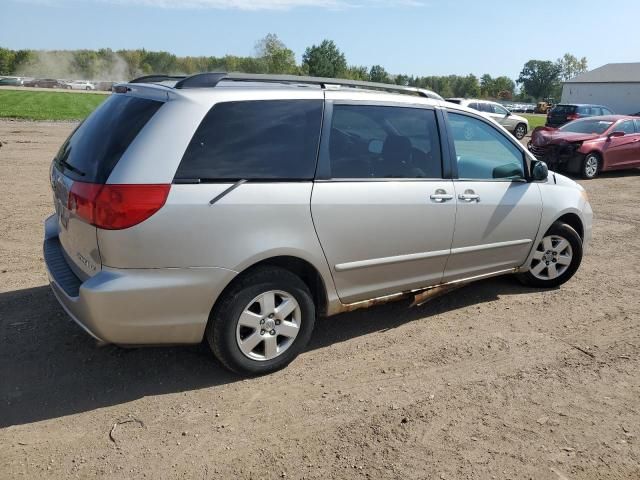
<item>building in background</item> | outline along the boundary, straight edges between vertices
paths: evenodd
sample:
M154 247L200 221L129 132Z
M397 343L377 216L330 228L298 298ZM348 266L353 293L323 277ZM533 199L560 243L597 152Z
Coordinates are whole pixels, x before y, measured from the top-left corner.
M634 63L611 63L577 76L563 83L561 103L581 103L605 105L618 114L632 114L640 111L640 62Z

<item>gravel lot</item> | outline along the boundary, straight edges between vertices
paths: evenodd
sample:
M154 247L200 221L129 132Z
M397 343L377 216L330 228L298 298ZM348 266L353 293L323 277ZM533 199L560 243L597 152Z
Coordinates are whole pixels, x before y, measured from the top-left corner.
M411 308L404 301L319 321L310 348L286 370L260 379L242 380L221 369L203 346L141 349L100 348L66 317L48 288L41 253L42 221L52 210L47 178L50 159L74 125L0 121L0 444L0 478L131 478L488 479L640 479L640 220L638 171L609 174L585 183L596 215L593 242L578 274L562 288L549 291L528 290L506 276L473 284L421 307Z

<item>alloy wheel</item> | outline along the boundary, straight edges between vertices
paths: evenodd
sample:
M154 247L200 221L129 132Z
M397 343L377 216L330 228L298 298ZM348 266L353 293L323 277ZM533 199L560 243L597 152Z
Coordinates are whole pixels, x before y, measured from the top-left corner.
M532 275L541 280L552 280L557 278L564 274L571 264L573 257L573 252L570 244L568 240L558 235L550 235L544 237L534 253L530 270Z
M260 294L251 301L243 311L238 320L236 330L236 340L241 353L252 360L265 361L276 358L286 351L294 342L300 330L301 322L301 308L292 294L278 290L272 290Z
M584 169L585 175L590 178L594 177L597 173L598 169L598 158L594 155L590 153L585 160L585 164Z

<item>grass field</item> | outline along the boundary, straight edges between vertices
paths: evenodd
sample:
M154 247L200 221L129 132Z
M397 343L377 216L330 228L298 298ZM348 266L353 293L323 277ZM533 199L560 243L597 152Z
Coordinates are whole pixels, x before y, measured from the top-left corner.
M546 116L544 115L534 115L520 114L520 115L528 120L529 124L529 131L531 131L535 128L539 126L544 126L546 120Z
M99 94L50 92L36 91L32 92L11 90L0 90L0 117L34 120L79 120L84 118L106 99L107 95Z

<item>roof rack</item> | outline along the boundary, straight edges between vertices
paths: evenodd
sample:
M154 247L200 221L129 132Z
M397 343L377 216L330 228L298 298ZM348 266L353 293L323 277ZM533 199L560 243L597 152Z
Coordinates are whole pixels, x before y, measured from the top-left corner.
M165 81L171 81L175 80L177 81L187 78L184 76L174 76L158 74L153 75L148 75L139 77L129 81L128 83L159 83Z
M381 90L416 95L426 98L444 100L441 96L432 91L415 87L355 80L289 75L254 74L246 73L209 72L186 76L150 75L134 79L130 83L157 83L172 80L177 80L174 88L178 89L197 88L212 88L222 81L249 81L269 83L282 83L316 85L325 88L330 85Z

